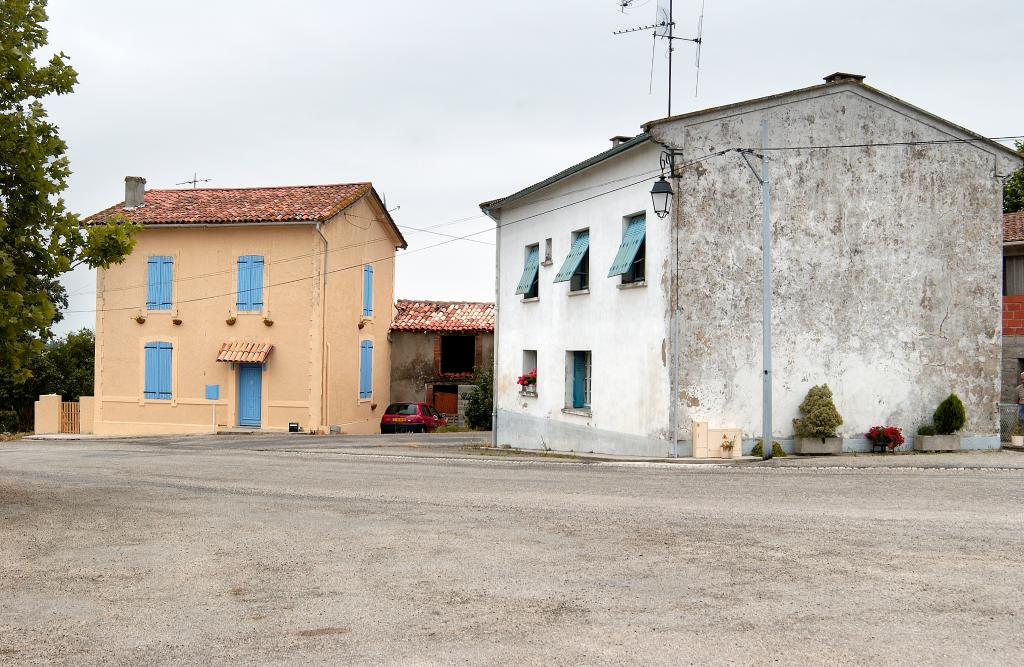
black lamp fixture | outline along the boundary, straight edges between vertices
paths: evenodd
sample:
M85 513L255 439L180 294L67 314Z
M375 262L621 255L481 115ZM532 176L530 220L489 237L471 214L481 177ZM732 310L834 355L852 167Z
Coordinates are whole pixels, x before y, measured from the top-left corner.
M668 215L671 199L673 194L673 190L670 184L663 174L652 186L651 194L654 210L656 214L660 219L664 219Z

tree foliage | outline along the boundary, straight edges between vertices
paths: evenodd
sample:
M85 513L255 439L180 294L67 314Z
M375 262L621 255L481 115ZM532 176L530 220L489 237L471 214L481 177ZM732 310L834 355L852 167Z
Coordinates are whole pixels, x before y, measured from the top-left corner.
M25 367L30 373L28 380L16 382L10 375L0 374L0 412L12 411L16 414L20 430L31 430L33 419L33 403L42 394L58 394L68 401L78 400L82 395L93 395L94 375L95 341L93 332L86 328L51 341L39 350L34 350L26 360Z
M1004 186L1003 201L1003 212L1008 213L1020 211L1024 211L1024 169L1018 170L1008 178ZM1018 152L1024 155L1024 141L1017 141L1014 146Z
M478 367L475 373L474 386L467 396L466 415L467 425L474 430L489 430L492 425L493 393L493 370L489 367Z
M138 226L123 218L87 228L80 226L78 216L67 211L61 195L71 174L65 144L39 100L49 95L70 94L78 78L62 51L41 64L32 54L47 44L45 0L4 0L0 5L0 375L20 382L28 378L27 360L40 351L68 298L57 277L81 263L96 268L120 261L132 248Z
M940 435L950 435L960 430L965 425L966 419L966 413L965 408L961 400L956 394L951 394L939 404L933 416L933 421L936 432Z
M835 406L830 388L827 384L812 387L799 407L802 417L793 420L795 433L798 437L813 438L821 438L836 437L836 430L843 422L842 418Z

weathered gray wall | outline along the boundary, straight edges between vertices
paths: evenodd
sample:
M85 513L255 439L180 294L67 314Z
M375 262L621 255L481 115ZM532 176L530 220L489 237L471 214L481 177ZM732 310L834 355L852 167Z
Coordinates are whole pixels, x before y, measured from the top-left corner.
M433 377L434 359L434 334L395 331L391 333L392 346L391 387L391 401L421 402L425 400L425 384Z
M910 434L951 391L960 395L969 411L965 434L996 435L1000 374L1001 245L1000 182L993 176L997 153L989 146L938 145L771 152L774 297L775 434L792 435L792 419L809 386L828 382L845 421L840 434L855 437L874 424L897 424ZM749 434L761 430L761 262L759 185L738 154L733 153L687 167L677 183L673 218L679 234L682 438L690 437L690 419L740 427ZM676 121L653 127L654 138L683 152L678 163L729 147L761 145L760 119L769 118L772 146L830 145L963 137L939 123L858 86L835 86L820 94Z
M426 400L424 385L435 380L439 383L446 383L442 378L434 378L434 333L424 333L400 331L390 333L392 342L391 391L391 401L401 401L420 402ZM493 333L481 335L482 362L485 367L493 364ZM448 384L459 384L449 380Z
M1002 340L1003 354L1001 372L1002 380L1001 401L1007 403L1017 403L1017 398L1015 389L1019 381L1019 375L1021 371L1021 365L1019 360L1024 359L1024 336L1004 336Z

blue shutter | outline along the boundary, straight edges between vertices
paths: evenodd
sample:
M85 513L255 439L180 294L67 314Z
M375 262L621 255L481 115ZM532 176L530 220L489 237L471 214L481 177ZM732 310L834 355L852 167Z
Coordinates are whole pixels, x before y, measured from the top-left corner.
M572 395L574 408L580 408L585 407L585 385L586 363L585 352L577 351L573 353L573 390Z
M145 374L144 397L148 399L172 399L172 344L165 342L149 342L145 344L145 356L144 360Z
M262 311L263 307L263 276L264 260L263 256L249 256L251 278L249 303L252 310Z
M589 247L589 231L582 231L577 236L561 268L557 274L553 282L560 282L569 281L578 268Z
M360 399L368 398L372 398L372 359L373 345L372 341L362 341L360 349L360 391L359 395Z
M165 310L171 308L171 299L173 264L172 258L168 256L152 256L147 259L147 296L146 309L151 310Z
M172 257L166 256L160 258L161 262L160 270L159 309L170 309L172 304L173 265L173 261Z
M524 267L524 270L517 288L516 294L527 294L531 288L539 270L539 247L531 248Z
M239 311L258 311L263 309L263 274L264 260L263 256L248 255L238 257L238 283L236 304Z
M145 343L145 371L144 398L151 399L158 398L159 384L159 353L156 342Z
M363 316L371 316L373 313L373 267L369 264L364 265L363 282Z
M163 399L171 399L172 395L172 343L156 343L158 352L159 360L158 366L159 370L158 398Z
M249 256L238 256L238 277L236 306L239 311L250 310L248 298L249 282Z
M645 237L645 216L636 216L629 223L612 265L608 273L608 277L624 274L628 272Z
M156 309L159 303L159 290L161 267L160 258L156 257L149 257L147 263L147 295L146 308L150 310Z

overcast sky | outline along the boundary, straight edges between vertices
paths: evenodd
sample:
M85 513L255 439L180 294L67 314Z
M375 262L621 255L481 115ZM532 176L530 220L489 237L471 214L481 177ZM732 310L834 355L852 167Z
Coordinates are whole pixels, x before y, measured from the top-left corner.
M640 0L624 15L617 0L276 1L178 0L171 2L50 0L50 48L68 53L80 79L74 94L44 101L68 145L73 174L65 198L71 210L87 215L122 200L124 175L144 175L150 188L169 188L198 172L213 188L371 181L396 211L397 223L459 235L491 227L476 204L512 192L607 148L612 135L637 133L643 122L665 115L664 51L656 56L653 93L648 95L652 40L649 33L613 36L611 31L653 22L657 0ZM692 45L678 43L673 111L679 113L808 86L836 70L867 74L867 83L986 136L1024 134L1021 37L1024 32L1024 3L1014 0L985 2L707 0L699 97L695 97ZM493 247L461 241L423 250L447 237L407 231L409 250L399 253L396 298L491 300L493 296ZM67 276L72 312L95 309L95 274L83 269ZM700 0L674 0L678 35L695 31ZM57 331L95 324L92 312L72 313Z

